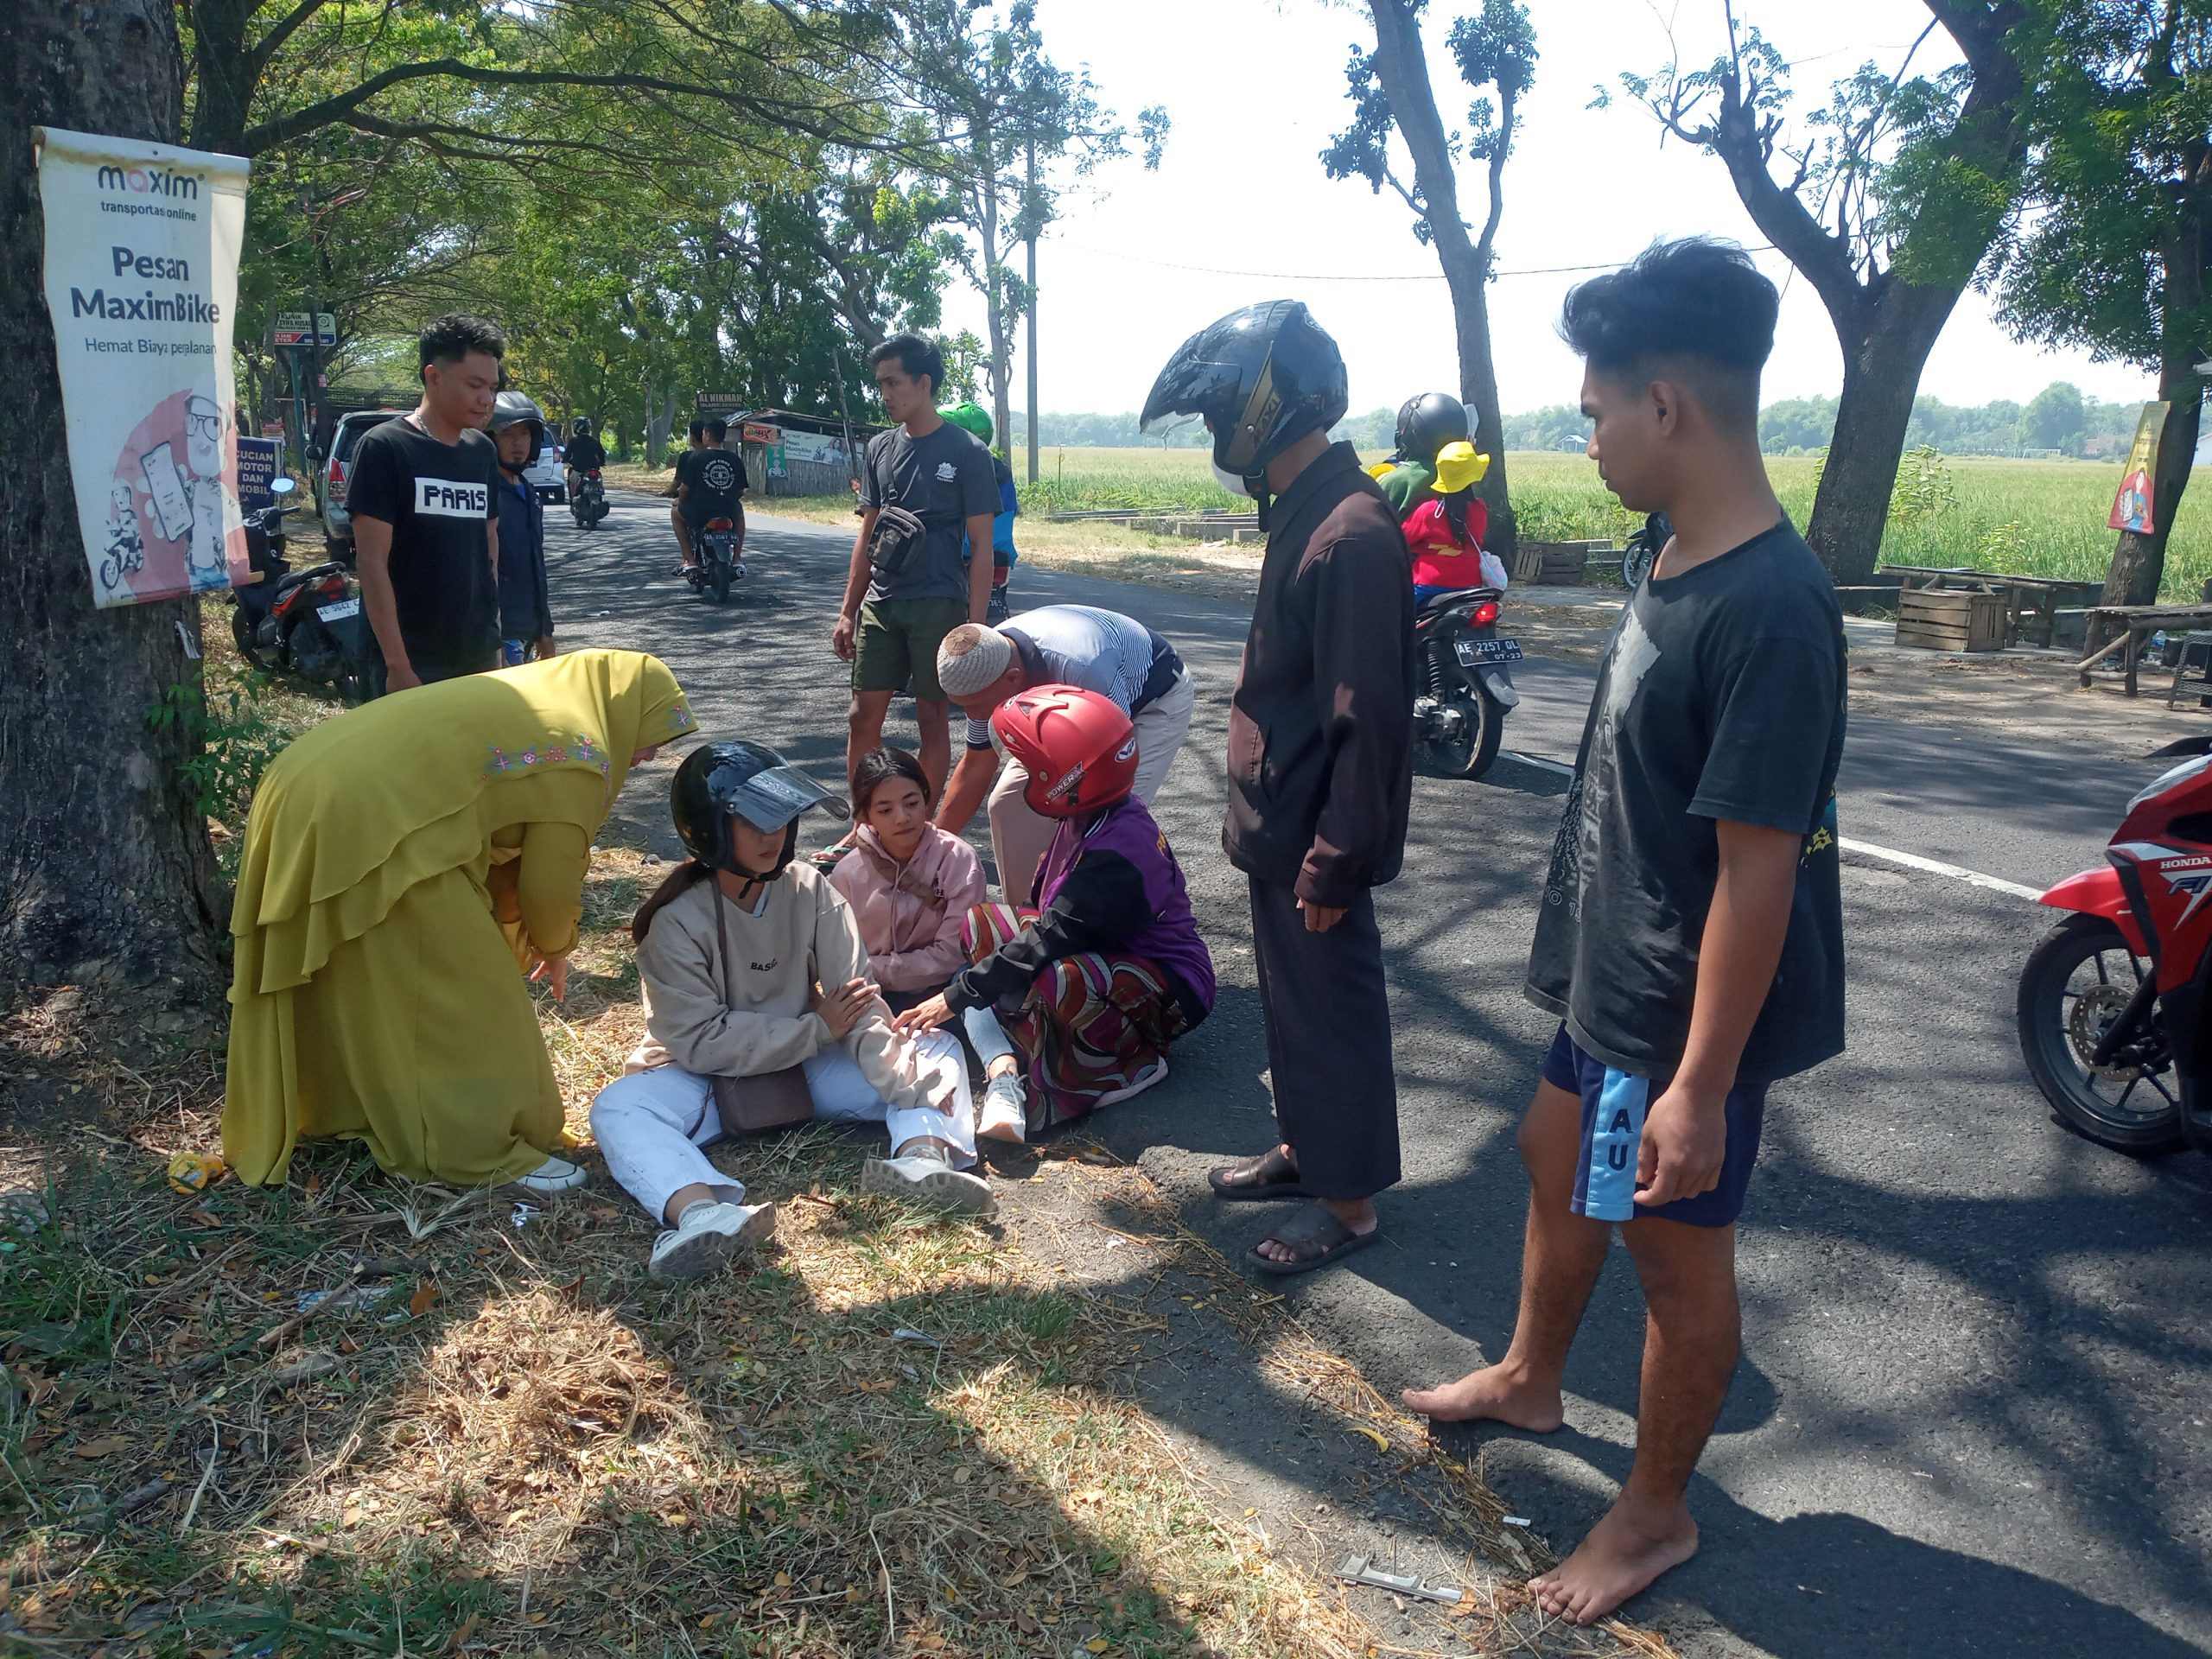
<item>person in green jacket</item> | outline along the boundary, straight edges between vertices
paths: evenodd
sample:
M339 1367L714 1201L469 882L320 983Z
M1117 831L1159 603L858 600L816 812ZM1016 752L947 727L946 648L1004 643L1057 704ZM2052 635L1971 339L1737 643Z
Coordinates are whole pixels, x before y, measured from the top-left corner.
M1398 413L1395 433L1396 451L1386 470L1370 468L1401 524L1419 506L1435 497L1433 487L1437 454L1447 443L1471 441L1466 407L1454 394L1430 391L1406 401Z

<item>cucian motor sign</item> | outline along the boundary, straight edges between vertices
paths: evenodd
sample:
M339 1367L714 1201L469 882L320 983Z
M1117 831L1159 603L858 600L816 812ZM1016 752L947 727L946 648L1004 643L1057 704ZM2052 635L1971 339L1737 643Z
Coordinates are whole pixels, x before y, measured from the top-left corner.
M34 130L45 232L45 293L55 334L72 475L96 605L104 607L168 598L250 579L238 491L232 328L249 165L243 158L41 127Z

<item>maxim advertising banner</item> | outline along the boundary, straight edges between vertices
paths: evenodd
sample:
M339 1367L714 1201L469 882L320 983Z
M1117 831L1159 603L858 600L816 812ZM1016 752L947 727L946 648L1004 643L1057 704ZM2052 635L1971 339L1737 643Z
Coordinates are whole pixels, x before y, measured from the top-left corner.
M224 587L248 573L238 487L232 327L250 165L241 158L48 128L35 130L45 234L45 292L54 329L72 474L96 605L105 608Z

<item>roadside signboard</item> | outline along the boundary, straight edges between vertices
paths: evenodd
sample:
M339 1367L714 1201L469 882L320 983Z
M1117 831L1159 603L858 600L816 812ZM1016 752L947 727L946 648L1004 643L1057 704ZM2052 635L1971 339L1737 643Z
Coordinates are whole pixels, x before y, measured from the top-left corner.
M275 494L270 486L281 465L282 443L276 439L240 435L236 441L238 471L238 504L244 512L256 512L275 505Z
M311 327L316 337L312 343L326 346L336 345L335 315L327 312L318 313L312 325L308 313L302 311L287 311L277 314L273 331L273 343L279 346L296 346L310 343Z
M55 334L70 470L95 606L139 604L227 586L248 569L238 493L232 327L249 167L245 159L106 136L35 127L38 190L43 218L45 297Z
M738 395L702 392L694 395L695 416L702 419L720 416L725 416L739 412L745 405L746 400Z

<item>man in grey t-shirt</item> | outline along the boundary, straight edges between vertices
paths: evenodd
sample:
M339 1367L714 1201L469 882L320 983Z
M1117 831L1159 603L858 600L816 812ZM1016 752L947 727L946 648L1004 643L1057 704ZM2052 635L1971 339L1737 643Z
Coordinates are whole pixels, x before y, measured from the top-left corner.
M837 657L853 664L853 696L849 713L848 778L862 756L880 746L890 698L912 681L916 702L919 758L934 791L941 792L950 766L948 711L936 670L938 648L946 634L964 622L982 620L988 607L992 577L991 525L998 499L988 452L974 436L938 416L935 400L944 371L938 346L918 335L901 333L873 350L869 359L887 411L899 424L869 442L860 481L861 527L853 550L849 582L831 643ZM920 519L920 536L904 539L878 534L885 509L896 507Z

